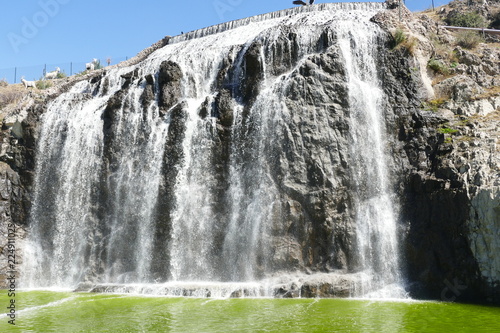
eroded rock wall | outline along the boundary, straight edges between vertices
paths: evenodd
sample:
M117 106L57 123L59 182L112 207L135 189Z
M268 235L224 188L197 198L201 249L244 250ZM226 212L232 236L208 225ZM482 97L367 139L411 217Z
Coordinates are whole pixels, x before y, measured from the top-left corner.
M498 83L498 53L488 51L478 58L466 51L458 50L459 60L455 78L441 81L435 90L452 98L439 112L426 110L422 103L427 94L424 85L429 81L421 59L402 47L394 49L388 34L388 41L380 43L378 65L382 69L380 79L387 98L385 118L390 137L391 173L395 177L393 184L401 202L399 233L409 291L416 297L447 300L500 302L500 253L500 195L498 133L500 129L497 96L477 96ZM210 145L216 208L221 217L227 215L228 204L224 194L228 187L231 132L235 99L245 105L242 123L246 125L246 137L256 134L249 112L259 92L259 84L264 76L260 55L261 47L275 54L267 70L274 75L291 72L285 103L291 118L285 129L274 139L276 155L270 166L272 181L280 186L280 204L275 210L283 224L271 230L274 245L266 264L278 270L296 270L308 272L356 272L356 244L353 222L353 205L348 160L348 104L344 60L334 42L335 35L326 29L317 43L317 52L298 65L300 50L293 31L281 35L273 45L251 44L241 56L246 73L239 86L234 87L235 59L230 57L224 60L214 87L217 95L200 106L199 117L203 119L208 116L216 118ZM111 170L116 156L113 143L114 114L122 107L122 97L131 81L139 79L146 86L140 102L145 106L158 98L161 114L170 116L170 128L164 158L164 175L161 183L154 238L155 256L152 270L159 279L168 278L169 257L164 244L171 233L170 212L176 203L166 199L173 197L175 182L183 156L182 143L185 134L186 106L181 100L179 81L183 74L175 62L166 62L161 65L157 84L151 75L140 79L135 71L125 75L123 89L111 98L103 115L105 141L104 166ZM0 178L1 244L7 243L5 231L10 223L17 225L21 241L28 221L35 164L36 131L43 106L29 108L27 117L3 127ZM416 24L409 13L403 12L409 25L414 24L423 41L420 56L425 56L429 50L428 31L434 27L425 18ZM332 289L328 282L319 292L318 285L305 283L304 296L346 295L349 283L334 292L323 291ZM387 31L396 26L395 12L391 19L377 19ZM212 254L221 255L224 235L220 232ZM242 149L256 149L241 137ZM106 85L104 76L92 79L100 85ZM96 267L92 274L98 276L103 268ZM3 244L2 259L6 256L6 248ZM317 105L326 106L319 113ZM103 237L110 230L102 229ZM458 130L451 134L449 128Z
M422 14L411 15L403 10L402 22L396 23L399 19L395 12L386 12L373 18L394 35L397 29L403 29L407 39L399 47L406 55L397 59L407 58L408 74L420 73L418 80L404 83L407 88L414 82L420 81L419 89L409 94L415 97L418 90L421 97L401 127L398 135L403 144L410 167L405 167L403 203L403 215L408 227L404 250L410 290L418 297L465 301L499 302L498 243L500 232L500 221L498 217L499 152L498 147L499 122L498 85L500 65L500 53L494 43L481 43L473 49L466 49L457 45L460 35L439 28L439 17ZM454 9L446 6L438 11L443 15ZM431 69L430 61L443 65L438 69Z

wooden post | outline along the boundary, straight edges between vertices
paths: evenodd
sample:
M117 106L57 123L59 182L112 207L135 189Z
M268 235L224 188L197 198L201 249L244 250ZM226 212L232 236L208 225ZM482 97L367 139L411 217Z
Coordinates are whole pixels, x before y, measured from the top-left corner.
M14 82L15 84L17 80L17 67L15 67Z

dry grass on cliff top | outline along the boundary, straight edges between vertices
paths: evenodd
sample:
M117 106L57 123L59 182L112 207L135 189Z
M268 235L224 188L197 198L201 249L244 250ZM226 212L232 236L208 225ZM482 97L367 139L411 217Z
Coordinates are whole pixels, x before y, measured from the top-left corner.
M25 95L29 94L25 87L21 84L11 84L7 85L3 84L0 84L0 115L4 115L4 109L11 104L15 104L22 100Z
M481 99L489 98L493 97L500 96L500 86L493 86L493 87L485 89L485 92L473 98L478 100Z

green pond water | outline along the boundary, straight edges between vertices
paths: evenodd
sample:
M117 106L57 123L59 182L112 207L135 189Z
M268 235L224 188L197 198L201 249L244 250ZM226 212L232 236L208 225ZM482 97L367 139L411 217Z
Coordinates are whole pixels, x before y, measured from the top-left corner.
M0 332L203 332L500 332L500 308L483 306L433 302L399 301L383 301L340 299L208 299L154 297L43 291L26 291L15 293L16 315L15 326L8 323L9 317L4 314L0 324ZM5 304L4 313L9 303L7 293L3 290L0 304Z

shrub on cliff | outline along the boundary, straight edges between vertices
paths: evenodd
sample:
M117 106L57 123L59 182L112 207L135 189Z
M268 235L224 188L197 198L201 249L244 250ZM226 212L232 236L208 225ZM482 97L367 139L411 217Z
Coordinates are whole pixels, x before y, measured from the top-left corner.
M458 45L462 47L467 49L471 49L475 48L478 44L484 41L484 40L481 35L477 32L473 31L462 31L457 33L457 38L456 40Z
M407 37L403 30L398 28L394 33L393 35L394 39L395 45L396 46L402 43L407 40Z
M486 26L486 21L484 17L477 13L473 12L466 13L458 12L451 12L447 18L446 23L451 26L466 27L480 28Z
M492 16L492 20L489 26L489 28L494 29L500 29L500 9L497 13Z
M429 68L433 70L437 73L445 75L449 74L449 68L440 60L432 58L432 59L429 60L428 64L427 64Z
M438 99L433 99L426 102L423 102L421 106L424 110L436 112L446 103L447 99L441 98L436 98Z
M36 82L36 87L41 90L49 88L53 85L52 84L50 81L41 79L37 81Z
M409 36L402 30L398 28L394 33L393 35L394 41L394 49L400 47L402 47L407 50L409 54L414 55L414 52L417 44L417 40L413 37Z

